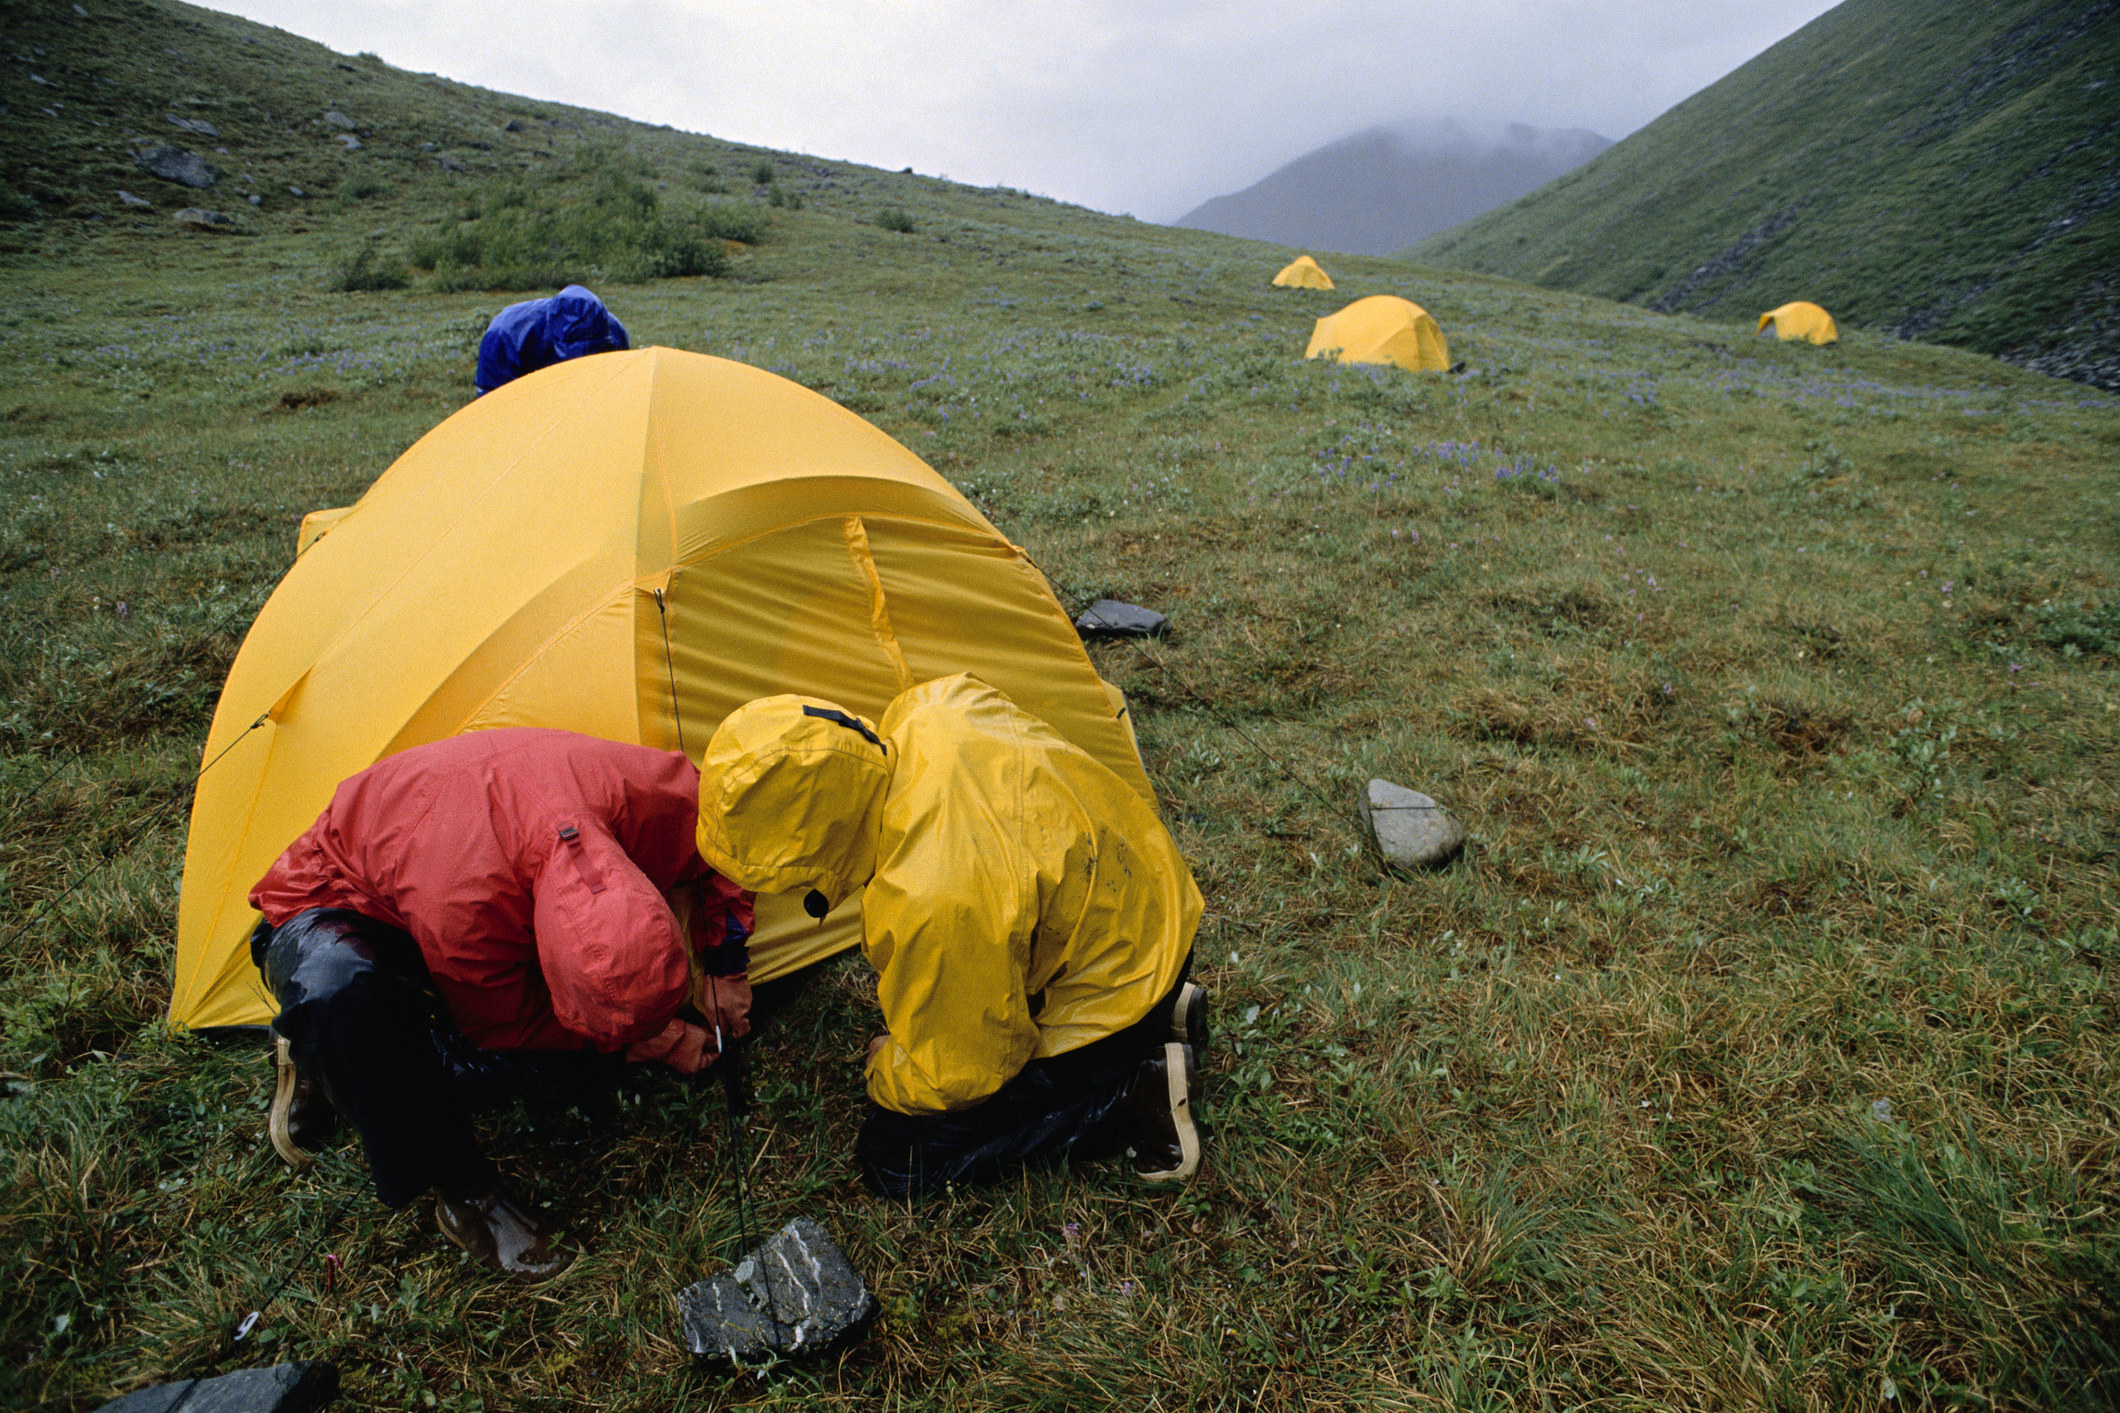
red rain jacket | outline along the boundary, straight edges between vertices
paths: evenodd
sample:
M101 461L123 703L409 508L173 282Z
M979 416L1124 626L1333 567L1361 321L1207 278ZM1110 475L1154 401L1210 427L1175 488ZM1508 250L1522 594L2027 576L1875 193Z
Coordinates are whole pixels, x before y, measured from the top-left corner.
M750 928L750 899L712 874L695 851L698 773L685 756L546 728L478 731L401 752L344 781L317 822L288 848L250 893L250 902L276 927L311 907L347 908L412 934L454 1021L468 1038L489 1049L610 1051L658 1035L688 997L686 941L663 893L702 877L711 885L693 946L719 943L725 917Z

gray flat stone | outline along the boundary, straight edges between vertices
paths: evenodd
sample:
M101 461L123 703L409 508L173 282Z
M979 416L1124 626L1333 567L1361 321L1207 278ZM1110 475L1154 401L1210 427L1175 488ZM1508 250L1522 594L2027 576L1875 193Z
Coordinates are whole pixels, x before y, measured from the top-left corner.
M1388 863L1405 868L1436 868L1450 861L1462 851L1466 836L1462 826L1448 811L1427 795L1380 779L1370 779L1360 799L1360 812Z
M364 146L359 138L349 133L338 134L336 140L344 146L349 151L359 150Z
M353 130L357 125L353 119L335 110L328 110L323 115L323 121L330 126L349 131Z
M122 204L128 207L151 208L153 203L149 200L119 188L117 195Z
M96 1413L171 1413L181 1405L181 1413L313 1413L337 1396L339 1379L335 1365L327 1361L312 1361L241 1370L217 1377L166 1383L135 1391L101 1407Z
M143 148L135 154L134 161L139 168L164 180L200 189L212 188L218 181L222 172L196 154L186 150L159 144Z
M210 138L218 139L217 129L207 120L186 118L174 113L166 113L165 118L171 124L180 129Z
M1075 622L1078 632L1087 637L1156 636L1167 633L1169 624L1166 617L1158 612L1118 600L1100 599L1091 605Z
M464 172L469 171L467 165L459 159L447 153L437 154L436 161L442 169L455 172Z
M172 220L196 229L225 234L232 234L239 228L231 218L220 212L199 208L185 208L172 214Z
M685 1338L693 1354L744 1360L815 1353L834 1344L859 1328L875 1310L863 1279L819 1225L799 1216L734 1267L684 1289L678 1297Z

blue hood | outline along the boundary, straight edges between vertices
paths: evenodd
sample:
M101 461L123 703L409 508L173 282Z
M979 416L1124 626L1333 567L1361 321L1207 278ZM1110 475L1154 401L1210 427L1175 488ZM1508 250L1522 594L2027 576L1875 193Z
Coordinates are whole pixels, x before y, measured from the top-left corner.
M553 363L607 351L622 351L631 347L627 330L591 290L571 284L554 296L510 305L494 317L480 343L475 379L478 391L482 394Z
M570 285L545 302L545 333L556 361L607 351L624 351L630 346L625 329L593 292L579 285Z

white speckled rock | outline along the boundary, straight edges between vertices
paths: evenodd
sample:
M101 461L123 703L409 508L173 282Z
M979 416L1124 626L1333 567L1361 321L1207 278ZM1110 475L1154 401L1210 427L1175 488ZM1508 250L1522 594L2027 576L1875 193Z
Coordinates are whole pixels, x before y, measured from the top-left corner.
M1405 868L1434 868L1447 863L1461 852L1466 838L1462 825L1445 809L1429 796L1381 779L1371 779L1362 795L1359 809L1388 863Z
M876 1308L863 1280L821 1227L807 1217L799 1217L742 1259L736 1267L680 1291L679 1302L686 1341L696 1355L721 1355L740 1361L775 1354L792 1357L823 1351L863 1327Z

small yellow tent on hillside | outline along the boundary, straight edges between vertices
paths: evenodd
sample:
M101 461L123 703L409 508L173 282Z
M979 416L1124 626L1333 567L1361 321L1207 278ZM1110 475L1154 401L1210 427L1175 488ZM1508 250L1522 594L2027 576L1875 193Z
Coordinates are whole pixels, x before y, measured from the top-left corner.
M1451 365L1446 341L1434 319L1418 305L1397 296L1379 295L1358 300L1334 314L1318 319L1306 353L1307 358L1329 357L1342 362L1391 364L1414 371L1447 371Z
M1804 340L1817 346L1837 342L1837 328L1831 315L1823 308L1813 303L1799 301L1786 304L1760 315L1756 333L1765 333L1771 324L1780 340Z
M1312 257L1304 254L1286 266L1274 277L1272 284L1276 287L1293 287L1328 290L1335 288L1332 279Z
M351 509L309 517L299 557L258 616L230 672L208 737L193 806L181 896L171 1021L193 1027L263 1023L274 1012L248 954L248 890L350 775L392 753L462 732L504 726L552 726L699 755L725 714L755 697L794 692L829 698L876 719L896 694L922 681L967 670L992 683L1153 800L1118 694L1102 682L1041 573L952 486L885 433L819 395L762 370L697 354L656 348L565 361L506 385L461 409L412 446ZM858 901L816 925L793 899L761 899L752 975L762 981L852 945L859 937Z

